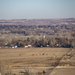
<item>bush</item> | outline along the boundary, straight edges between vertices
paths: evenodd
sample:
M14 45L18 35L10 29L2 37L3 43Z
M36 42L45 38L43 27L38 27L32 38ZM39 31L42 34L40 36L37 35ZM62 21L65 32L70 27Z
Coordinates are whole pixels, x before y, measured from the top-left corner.
M43 69L43 74L46 73Z

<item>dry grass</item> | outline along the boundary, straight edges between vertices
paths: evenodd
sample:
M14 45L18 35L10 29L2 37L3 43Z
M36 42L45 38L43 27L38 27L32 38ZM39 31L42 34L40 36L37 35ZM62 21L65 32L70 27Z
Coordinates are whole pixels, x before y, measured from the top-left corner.
M23 69L26 68L27 68L32 72L33 72L32 69L36 71L34 72L43 71L43 69L47 69L55 67L54 63L55 64L58 62L59 58L60 58L70 50L67 48L18 48L16 49L0 49L0 61L4 61L6 71L8 68L14 72L16 72L18 74L19 71ZM19 68L20 70L18 70Z

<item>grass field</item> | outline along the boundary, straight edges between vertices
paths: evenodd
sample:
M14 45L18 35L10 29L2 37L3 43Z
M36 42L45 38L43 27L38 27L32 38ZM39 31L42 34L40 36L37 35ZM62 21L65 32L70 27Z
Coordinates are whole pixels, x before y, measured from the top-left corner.
M14 73L18 75L21 71L25 71L25 69L27 69L31 72L34 73L46 71L48 73L50 73L52 69L56 67L59 63L63 56L71 50L68 48L17 48L15 49L0 49L0 56L1 66L2 64L1 68L1 70L2 68L5 73L8 71L12 71L10 72ZM49 74L45 74L43 75L47 75Z

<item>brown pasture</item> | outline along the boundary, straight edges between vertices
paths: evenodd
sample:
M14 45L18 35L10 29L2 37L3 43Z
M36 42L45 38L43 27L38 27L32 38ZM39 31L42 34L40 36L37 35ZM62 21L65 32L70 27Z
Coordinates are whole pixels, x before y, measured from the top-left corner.
M42 73L43 70L47 70L51 68L55 68L57 66L56 63L58 63L62 57L64 55L71 49L68 48L18 48L14 49L0 49L0 60L2 64L4 71L7 72L7 70L13 71L12 72L17 74L22 70L23 72L24 69L28 69L32 72L37 72L41 71Z

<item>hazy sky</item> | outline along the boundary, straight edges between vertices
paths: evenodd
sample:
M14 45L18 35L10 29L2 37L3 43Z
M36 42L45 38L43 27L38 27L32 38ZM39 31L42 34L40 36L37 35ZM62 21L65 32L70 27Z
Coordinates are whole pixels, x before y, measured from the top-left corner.
M75 0L0 0L0 19L36 19L39 18L37 19L44 18L75 18Z

